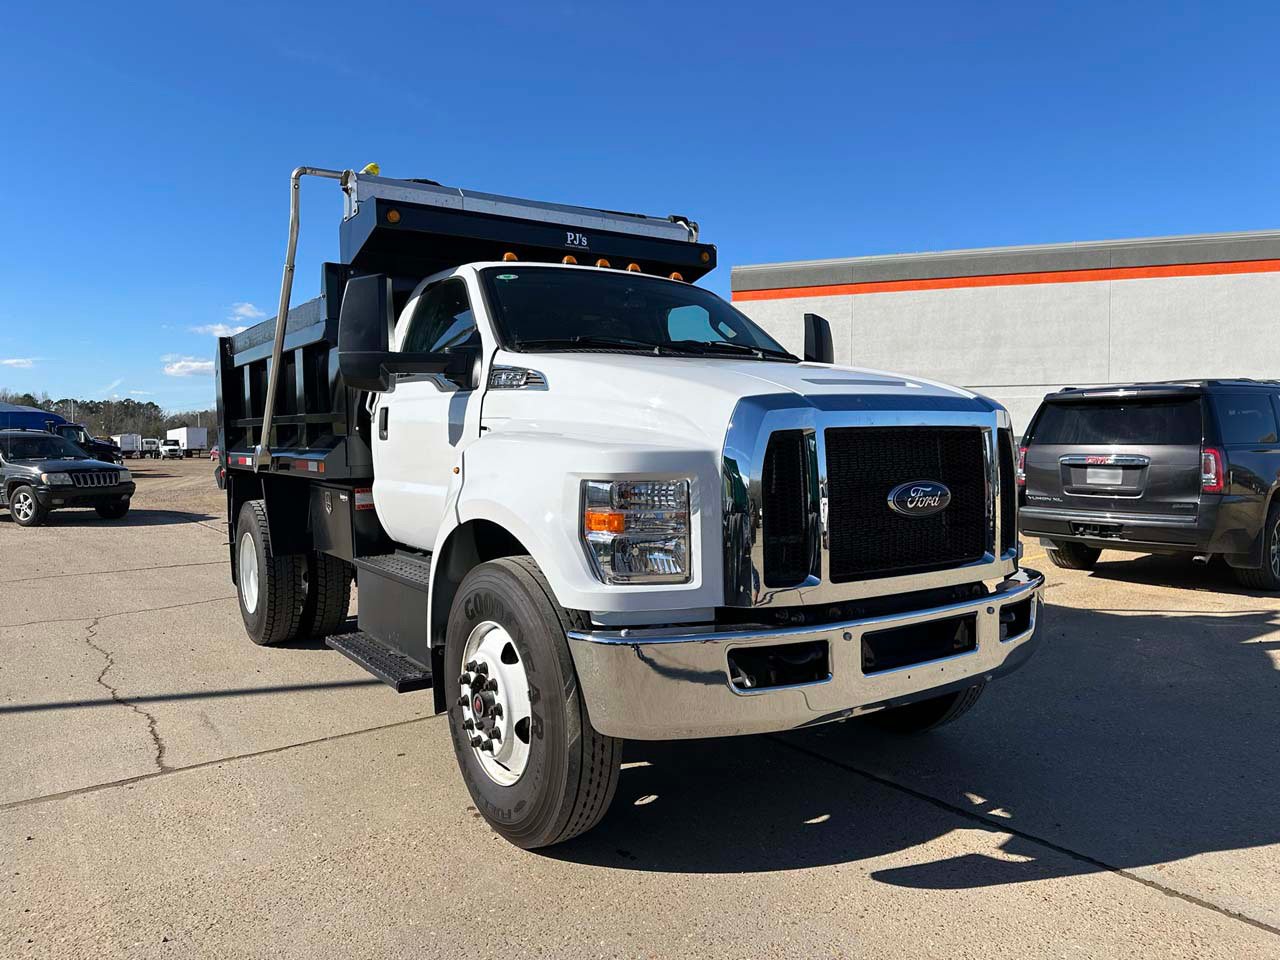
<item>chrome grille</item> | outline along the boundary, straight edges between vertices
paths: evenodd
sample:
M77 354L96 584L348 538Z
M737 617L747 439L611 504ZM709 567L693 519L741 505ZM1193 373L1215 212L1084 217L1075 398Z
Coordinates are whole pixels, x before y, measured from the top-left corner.
M82 488L115 486L119 481L119 472L111 470L92 470L90 471L79 471L70 473L74 486Z

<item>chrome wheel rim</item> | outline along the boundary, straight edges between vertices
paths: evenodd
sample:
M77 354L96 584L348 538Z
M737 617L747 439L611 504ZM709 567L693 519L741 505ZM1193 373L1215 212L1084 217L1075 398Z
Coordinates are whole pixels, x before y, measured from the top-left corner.
M528 681L522 657L505 628L495 621L484 621L473 628L464 647L458 705L461 714L462 734L466 737L482 771L498 786L511 786L519 780L527 765L530 751L531 723L531 707Z
M1277 520L1272 532L1272 537L1270 547L1270 564L1273 577L1280 579L1280 520Z
M253 614L256 610L258 599L259 575L256 551L251 535L247 532L242 535L237 553L238 575L238 584L242 602L247 612Z
M17 494L13 501L11 509L16 519L23 522L29 521L34 516L35 510L35 501L30 493L24 491Z

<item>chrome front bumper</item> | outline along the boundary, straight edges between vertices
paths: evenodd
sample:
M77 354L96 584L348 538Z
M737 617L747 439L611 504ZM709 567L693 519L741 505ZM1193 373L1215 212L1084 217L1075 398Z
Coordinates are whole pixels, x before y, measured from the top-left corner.
M959 689L1017 668L1030 656L1040 623L1044 577L1035 571L1022 570L998 585L988 596L943 606L823 625L767 630L698 633L677 629L639 629L569 632L570 647L594 728L606 735L643 740L683 739L781 731L833 721ZM976 648L964 653L871 674L862 672L862 634L972 614L977 619ZM730 649L816 641L829 642L830 676L811 683L746 690L732 684L727 660ZM1031 598L1029 628L1004 640L999 639L1001 608Z

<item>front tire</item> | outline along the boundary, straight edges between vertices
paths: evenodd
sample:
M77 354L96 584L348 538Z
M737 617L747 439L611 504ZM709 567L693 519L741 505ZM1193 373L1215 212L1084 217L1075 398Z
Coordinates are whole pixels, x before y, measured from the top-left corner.
M936 729L952 722L965 714L976 704L987 684L983 681L964 690L896 707L892 707L869 715L870 720L884 729L901 734L914 734Z
M236 555L237 591L241 615L248 635L255 644L267 646L288 642L297 636L306 598L306 555L273 556L265 506L261 499L244 502L239 514L236 529Z
M1051 562L1059 568L1077 570L1092 570L1101 554L1101 549L1091 547L1075 542L1067 542L1055 542L1054 546L1046 551Z
M1236 568L1233 571L1238 583L1249 589L1271 592L1280 590L1280 507L1272 506L1268 513L1263 533L1263 549L1262 566L1256 569Z
M532 559L521 555L480 564L466 576L452 604L446 638L444 678L452 738L461 773L476 807L497 833L519 847L531 849L563 842L594 827L606 813L617 787L623 740L600 735L592 727L565 635L571 624L570 615L557 604L544 576Z
M95 507L97 514L104 519L120 519L126 516L129 511L130 505L128 501L116 503L99 505Z
M48 513L47 509L41 505L32 487L25 485L21 485L14 488L9 495L9 510L12 517L17 524L26 527L34 527L43 523Z

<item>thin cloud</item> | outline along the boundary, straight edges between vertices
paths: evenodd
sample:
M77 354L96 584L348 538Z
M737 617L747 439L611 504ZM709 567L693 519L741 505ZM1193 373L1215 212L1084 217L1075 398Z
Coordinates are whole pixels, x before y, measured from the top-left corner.
M192 357L176 357L170 355L164 359L170 360L163 366L163 373L168 376L181 377L212 375L215 363L211 360L204 360Z
M114 399L118 398L113 393L123 381L123 378L118 378L102 388L101 387L99 392L105 395L111 395L110 398Z
M249 320L254 320L261 319L266 317L266 313L250 302L237 302L232 304L232 312L228 319Z
M34 364L33 358L6 358L0 360L0 366L23 369L31 368Z
M213 323L190 328L192 333L205 334L221 337L231 336L242 332L249 328L244 325L232 325L225 323Z

